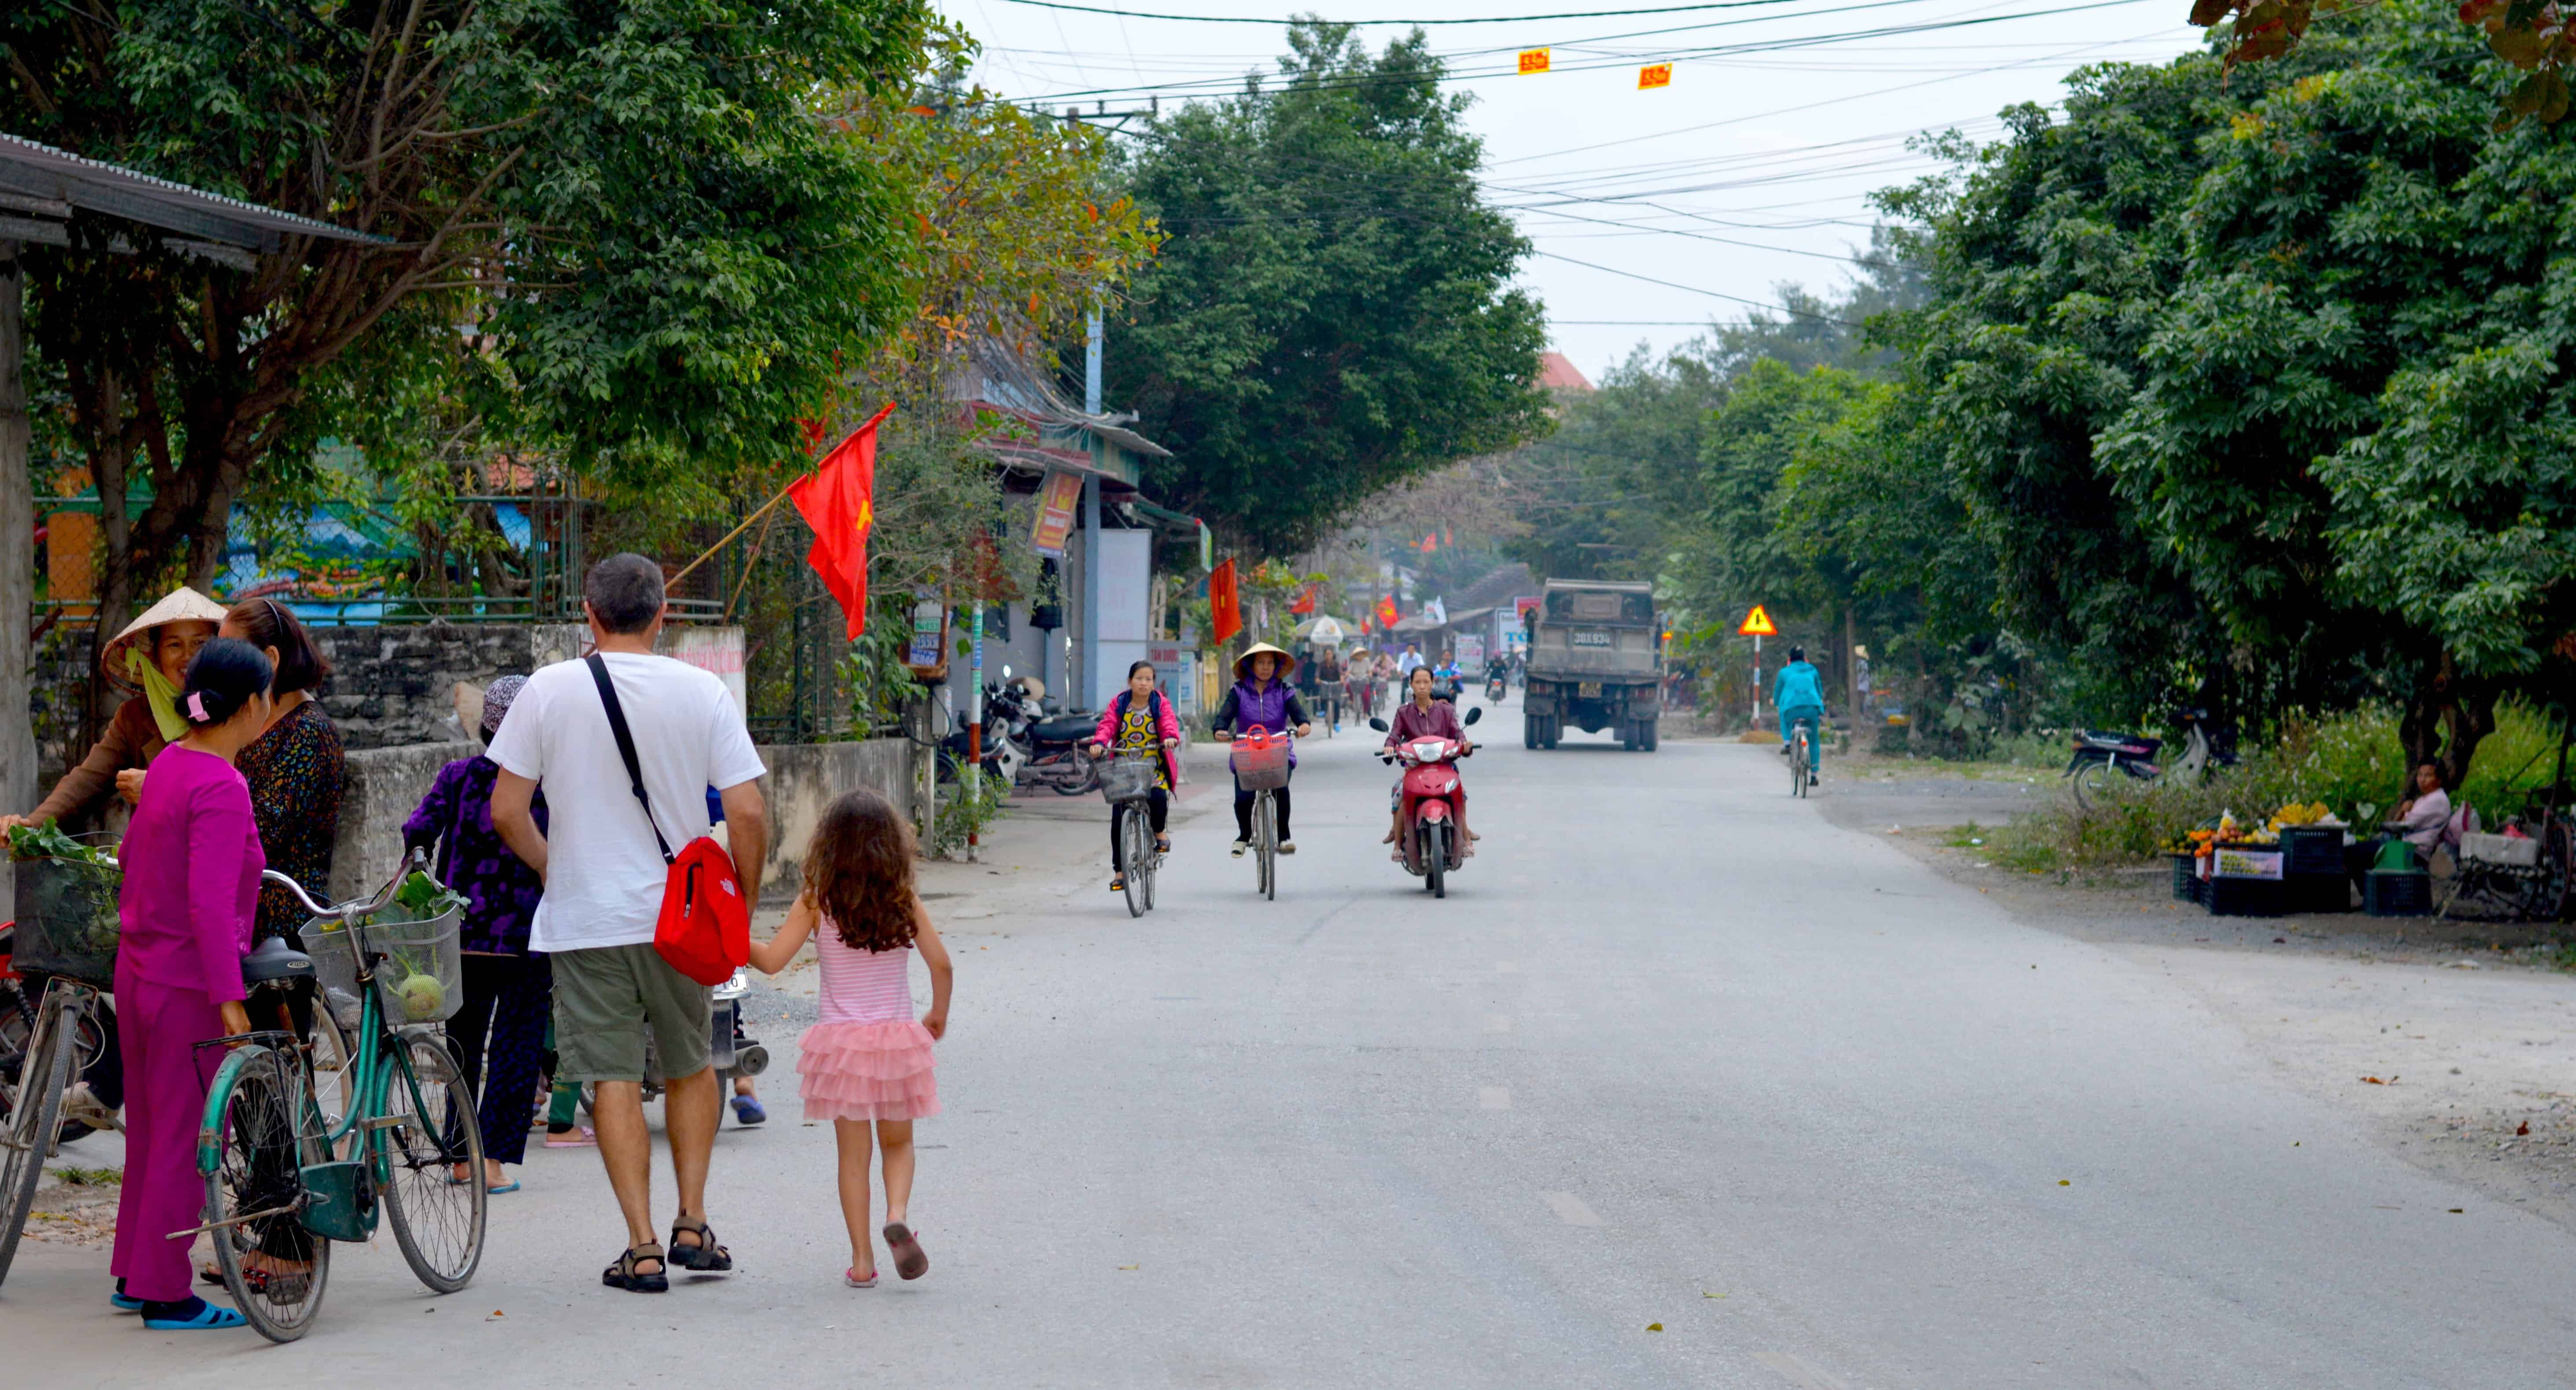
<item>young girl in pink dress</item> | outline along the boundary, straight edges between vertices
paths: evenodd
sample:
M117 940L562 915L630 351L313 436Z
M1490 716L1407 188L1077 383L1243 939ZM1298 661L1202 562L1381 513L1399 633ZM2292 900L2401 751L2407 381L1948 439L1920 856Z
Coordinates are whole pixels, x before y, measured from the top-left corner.
M912 1122L938 1112L932 1042L944 1036L953 980L952 963L913 886L913 835L908 821L875 791L857 790L841 795L826 810L806 852L803 890L776 936L750 945L750 963L772 976L783 971L810 935L815 941L820 973L819 1020L802 1038L799 1068L805 1119L833 1122L838 1149L838 1186L853 1255L844 1280L852 1288L874 1287L877 1277L870 1227L870 1136L881 1151L887 1222L881 1229L900 1278L912 1280L927 1272L929 1261L906 1221L915 1164ZM917 1022L912 1016L908 968L916 946L931 975L932 1004Z

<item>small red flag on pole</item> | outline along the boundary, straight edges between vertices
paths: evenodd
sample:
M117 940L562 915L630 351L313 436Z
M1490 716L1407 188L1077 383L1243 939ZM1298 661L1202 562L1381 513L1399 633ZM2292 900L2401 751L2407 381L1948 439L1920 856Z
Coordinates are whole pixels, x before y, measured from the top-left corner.
M1216 566L1209 576L1212 640L1218 643L1225 642L1242 629L1234 559L1230 558Z
M824 457L814 474L796 480L789 488L789 498L816 536L806 558L844 611L847 638L854 640L864 633L866 622L868 536L873 526L872 495L877 428L893 409L891 402L861 425Z

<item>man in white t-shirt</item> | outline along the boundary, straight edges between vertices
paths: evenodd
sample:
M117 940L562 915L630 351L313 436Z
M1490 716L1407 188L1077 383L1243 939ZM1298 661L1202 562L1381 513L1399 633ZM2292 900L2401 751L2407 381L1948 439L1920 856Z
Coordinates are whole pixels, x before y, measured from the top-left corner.
M668 1273L650 1207L650 1142L642 1107L646 1029L651 1031L666 1089L666 1121L680 1204L667 1261L700 1273L730 1270L732 1261L705 1224L705 1181L722 1104L711 1057L711 993L664 962L652 945L667 871L654 831L675 851L711 831L705 788L718 788L737 874L748 898L756 903L768 824L756 780L765 772L737 707L716 675L651 652L666 611L661 568L646 557L623 553L598 562L585 578L583 609L629 728L652 818L636 797L590 664L579 660L546 666L527 679L487 752L500 767L490 804L496 831L546 881L529 944L551 957L558 1082L595 1082L594 1115L601 1154L628 1228L629 1248L605 1274L608 1285L636 1291L664 1291ZM539 833L529 809L539 782L548 795L549 828Z

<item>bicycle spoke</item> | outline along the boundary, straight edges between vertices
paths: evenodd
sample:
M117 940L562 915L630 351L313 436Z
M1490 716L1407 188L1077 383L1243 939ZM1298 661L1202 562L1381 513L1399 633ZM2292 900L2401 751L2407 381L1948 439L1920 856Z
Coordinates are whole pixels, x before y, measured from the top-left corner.
M240 1311L262 1335L280 1343L301 1337L317 1313L327 1279L329 1243L314 1236L301 1222L301 1164L323 1157L311 1136L300 1132L294 1116L305 1107L304 1088L281 1054L261 1046L238 1053L217 1114L217 1169L207 1177L207 1221L249 1217L210 1232L219 1267Z
M469 1282L479 1262L485 1229L487 1200L483 1154L473 1096L442 1046L414 1037L383 1064L383 1117L404 1121L377 1131L370 1149L384 1176L387 1210L398 1244L417 1277L436 1292L453 1292ZM466 1174L463 1183L454 1179L459 1168Z

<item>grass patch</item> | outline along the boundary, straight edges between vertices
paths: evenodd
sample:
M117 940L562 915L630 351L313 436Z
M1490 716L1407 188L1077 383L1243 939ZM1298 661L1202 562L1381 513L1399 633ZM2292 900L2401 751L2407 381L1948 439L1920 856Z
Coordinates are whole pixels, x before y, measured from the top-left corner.
M79 1187L101 1187L121 1184L122 1168L66 1166L51 1170L57 1179L65 1185Z
M1991 833L1973 821L1954 827L1949 837L1943 843L1952 848L1979 848L1985 846L1987 836Z

